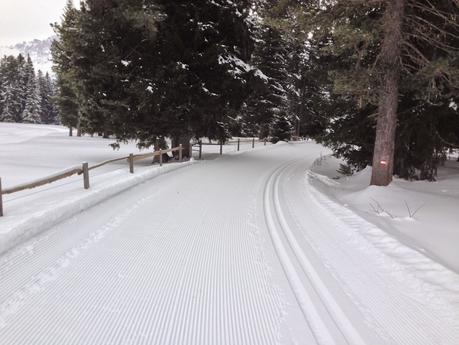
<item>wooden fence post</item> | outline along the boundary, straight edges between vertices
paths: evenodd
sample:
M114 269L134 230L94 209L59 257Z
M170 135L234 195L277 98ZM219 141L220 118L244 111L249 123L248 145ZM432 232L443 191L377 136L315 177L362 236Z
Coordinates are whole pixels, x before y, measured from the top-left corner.
M182 162L183 160L183 148L181 143L179 146L179 161Z
M237 147L237 151L240 151L240 138L238 138Z
M130 173L133 174L134 172L134 155L131 153L129 156L129 165Z
M160 159L160 166L164 165L163 164L163 156L162 149L160 149L159 152L160 156L159 161Z
M0 217L3 217L3 202L2 193L2 189L1 176L0 179Z
M221 139L220 144L220 155L224 154L223 153L223 142Z
M84 189L88 189L90 188L89 173L89 164L86 162L82 164L83 175L84 183Z
M202 158L202 140L200 140L199 143L199 160L203 159Z
M255 138L253 138L252 141L252 148L256 147L255 146Z

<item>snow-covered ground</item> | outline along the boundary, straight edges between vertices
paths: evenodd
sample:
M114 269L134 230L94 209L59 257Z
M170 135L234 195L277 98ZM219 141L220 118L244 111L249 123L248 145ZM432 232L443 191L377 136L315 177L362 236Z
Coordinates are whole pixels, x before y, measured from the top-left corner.
M91 187L89 191L82 190L82 176L74 176L42 187L3 196L5 218L0 219L0 254L16 244L101 201L160 174L188 165L188 163L179 164L173 163L160 167L151 165L151 159L135 162L135 175L129 174L127 162L121 161L99 168L90 172ZM67 128L59 126L0 123L0 173L3 189L40 179L79 165L83 162L87 162L91 165L111 159L126 156L130 153L143 153L133 143L121 144L120 150L113 150L111 146L114 140L88 136L80 137L69 137ZM223 150L224 154L236 154L252 149L252 142L242 142L238 153L236 145L224 145ZM219 146L203 146L203 158L208 160L220 157ZM256 143L256 149L265 149L263 143ZM194 147L194 156L198 157L198 148Z
M182 169L169 168L166 175L148 165L141 166L133 177L123 167L94 176L91 191L82 190L80 180L48 190L16 200L6 200L7 211L13 213L0 220L0 230L27 207L46 209L48 213L35 212L38 220L49 219L57 215L65 216L46 231L38 231L35 237L18 241L14 248L0 256L0 337L2 345L79 344L85 345L128 344L207 344L216 345L261 344L455 345L459 344L459 275L443 265L439 259L405 245L383 227L364 219L334 196L327 184L338 190L337 182L323 176L330 168L307 173L319 155L329 153L322 146L309 142L262 147L239 154L227 154L220 158L184 165ZM31 140L56 140L62 144L63 137L52 133ZM66 214L59 208L69 200L75 202L73 212ZM103 194L111 190L108 200Z
M88 136L80 137L69 137L67 128L60 126L17 124L11 123L0 123L0 174L4 187L8 187L40 178L84 162L92 164L120 157L139 152L134 143L122 145L120 150L114 150L109 146L114 140ZM113 171L113 165L96 171L101 172ZM114 166L116 167L127 166L122 161Z
M342 161L331 156L327 156L317 160L312 168L314 184L327 194L331 195L364 218L380 227L405 244L422 252L459 273L459 162L452 160L448 161L444 167L440 167L438 181L434 182L419 181L411 182L401 179L397 179L388 187L369 186L372 168L368 168L350 177L341 176L337 171Z
M114 143L114 139L105 139L98 137L85 136L81 137L69 137L67 128L60 126L36 125L5 123L0 123L0 177L5 188L24 183L49 175L84 162L91 164L102 162L107 160L125 156L131 153L142 153L133 142L126 144L121 144L120 150L113 150L110 144ZM209 146L203 145L203 158L210 159L219 157L219 146ZM96 174L105 173L118 168L126 167L126 163L120 162L95 170ZM237 152L237 144L223 146L223 153ZM241 151L251 150L251 142L241 142ZM194 147L194 158L198 157L198 148ZM260 148L264 144L256 142L256 147ZM148 161L142 165L149 165Z

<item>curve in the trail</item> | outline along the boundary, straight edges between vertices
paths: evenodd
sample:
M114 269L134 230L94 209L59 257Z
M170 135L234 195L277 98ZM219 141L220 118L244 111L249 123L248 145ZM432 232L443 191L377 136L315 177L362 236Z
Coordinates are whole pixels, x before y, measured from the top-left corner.
M292 251L315 288L323 303L345 337L350 344L454 345L459 344L459 320L458 295L450 285L438 284L432 280L430 268L437 270L441 277L449 277L448 281L457 286L458 277L452 277L447 268L440 268L436 263L414 251L399 244L387 234L368 223L344 207L335 203L312 187L306 173L310 163L304 160L300 160L285 167L273 185L274 203L279 220L280 230L284 232ZM384 249L388 244L397 249L397 254ZM423 264L425 271L423 275L416 267L418 262Z
M195 165L157 178L127 191L84 212L21 245L0 258L0 345L275 345L279 344L334 345L459 345L458 310L444 299L443 287L425 288L429 284L369 240L373 230L313 190L306 179L306 170L324 149L319 145L305 143L293 145L284 145ZM410 255L403 258L407 264Z
M109 345L116 344L155 345L180 344L201 345L318 344L305 320L287 281L267 231L263 211L263 194L266 180L274 169L291 159L292 155L300 158L304 152L286 144L271 149L207 162L159 177L123 193L84 212L27 242L0 258L0 337L2 345ZM319 151L320 147L311 145L311 150ZM318 153L311 152L311 161Z

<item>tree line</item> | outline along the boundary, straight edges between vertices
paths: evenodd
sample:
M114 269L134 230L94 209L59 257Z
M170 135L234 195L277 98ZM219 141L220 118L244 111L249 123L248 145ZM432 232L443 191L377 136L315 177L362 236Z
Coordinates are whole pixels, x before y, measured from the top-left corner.
M387 185L391 182L393 174L409 179L435 179L438 166L445 161L449 150L459 149L459 3L455 0L352 0L332 0L314 1L287 0L277 2L271 15L278 28L287 33L295 31L297 36L308 43L308 65L305 71L306 94L317 101L310 102L309 115L314 123L324 130L315 137L332 148L337 156L345 158L352 169L360 169L368 165L372 166L372 185Z
M55 124L59 123L58 113L54 101L54 97L56 92L54 84L48 73L44 74L39 70L37 74L30 56L25 57L21 54L17 56L5 56L0 59L0 122L12 122L38 124Z
M290 88L293 64L287 66L289 50L279 32L261 24L260 19L251 15L253 2L248 0L235 2L223 0L208 1L124 0L86 0L77 10L69 0L61 23L55 25L57 38L52 47L59 90L58 100L62 123L88 133L103 133L116 136L119 140L138 139L141 146L162 145L166 137L172 138L173 145L188 143L192 137L206 137L223 141L231 135L270 135L280 140L291 135L293 103L289 96L295 94Z
M459 74L459 44L458 3L454 0L371 0L281 0L242 0L237 2L225 0L84 0L78 9L68 2L61 23L54 25L57 36L52 49L58 88L57 102L62 123L86 133L102 133L115 136L119 140L137 139L141 146L164 146L166 138L171 138L173 145L186 144L195 136L223 140L233 135L271 137L274 141L288 139L292 134L312 137L330 147L348 162L350 169L360 169L368 165L373 165L372 184L383 185L390 183L393 173L405 178L435 179L436 169L444 161L448 151L459 146L458 86Z

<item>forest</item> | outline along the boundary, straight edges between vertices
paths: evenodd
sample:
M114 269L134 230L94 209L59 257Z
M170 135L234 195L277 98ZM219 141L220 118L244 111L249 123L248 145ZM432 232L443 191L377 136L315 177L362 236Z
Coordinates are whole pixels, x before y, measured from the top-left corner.
M111 136L121 142L133 139L142 147L164 147L169 137L173 146L188 143L194 138L205 137L223 142L233 136L255 136L276 141L306 136L326 145L347 162L342 170L350 173L371 165L373 169L372 185L389 185L393 175L412 180L435 180L437 169L446 159L448 153L459 148L459 29L457 0L353 0L280 0L242 0L235 2L228 0L84 0L78 8L69 0L60 23L52 24L57 36L52 46L56 91L51 98L58 110L60 123L83 133ZM52 89L49 77L31 77L25 72L19 89L36 79L23 95L16 106L8 105L9 89L3 88L0 106L1 121L55 123L54 111L46 111L48 97L40 96L46 89ZM24 71L31 68L26 60L9 58L2 59L0 76L5 79L6 71L23 66Z
M33 62L28 55L26 59L21 54L17 56L5 56L0 59L0 122L11 122L37 124L55 124L59 123L58 111L55 102L54 98L56 94L55 85L48 72L44 74L40 69L36 74Z

